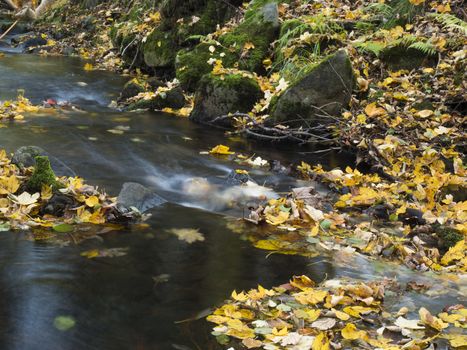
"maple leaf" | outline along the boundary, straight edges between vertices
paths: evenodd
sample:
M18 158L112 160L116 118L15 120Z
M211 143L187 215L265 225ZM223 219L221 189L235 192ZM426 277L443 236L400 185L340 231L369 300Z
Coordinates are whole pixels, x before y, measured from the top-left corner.
M179 240L181 240L185 241L190 244L198 241L202 241L206 240L202 233L198 232L200 231L196 229L183 228L185 229L173 229L169 230L169 232L177 236Z

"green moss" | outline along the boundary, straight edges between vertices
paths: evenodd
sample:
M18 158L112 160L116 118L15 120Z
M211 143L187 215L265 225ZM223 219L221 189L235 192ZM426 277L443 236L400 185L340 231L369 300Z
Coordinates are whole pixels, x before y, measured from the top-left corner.
M164 68L173 66L178 48L176 34L172 31L163 31L156 27L148 37L146 42L143 47L144 59L145 63L150 67L155 67Z
M460 232L452 228L444 226L441 226L436 229L436 232L438 236L442 241L442 245L446 250L453 246L458 242L464 239L464 235Z
M254 1L245 15L244 21L237 26L234 30L221 36L219 40L221 43L231 54L223 60L225 66L234 66L237 62L240 69L253 71L261 73L263 70L263 66L262 62L267 56L270 44L277 38L278 32L278 23L272 22L264 18L264 14L261 9L268 3L274 3L274 1L260 0L262 1ZM255 46L245 54L244 49L246 43L251 43Z
M201 43L195 47L192 51L181 50L178 54L176 60L176 76L182 85L186 90L193 91L195 90L202 76L212 71L212 66L208 64L208 60L212 57L209 51L209 44Z
M41 191L43 185L47 185L52 187L55 190L61 187L57 180L56 181L56 176L51 167L49 158L46 156L38 156L34 158L36 162L35 168L33 174L27 183L27 190L33 193Z

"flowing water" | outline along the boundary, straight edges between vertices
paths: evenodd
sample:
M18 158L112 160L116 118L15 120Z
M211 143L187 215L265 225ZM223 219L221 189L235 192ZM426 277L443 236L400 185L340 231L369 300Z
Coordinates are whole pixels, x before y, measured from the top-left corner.
M317 281L344 276L368 279L385 276L427 281L427 278L394 266L339 254L321 255L312 259L296 256L273 254L254 248L230 227L231 216L241 216L241 210L229 207L233 191L224 183L228 173L239 166L233 162L198 153L221 143L227 144L236 150L286 162L306 158L310 162L332 166L345 165L347 157L327 154L320 158L298 153L293 147L263 145L239 139L227 140L221 132L193 124L188 120L158 113L122 113L107 107L118 94L127 79L107 72L83 71L83 61L70 58L28 56L8 52L0 61L0 100L14 98L20 88L35 103L51 98L61 101L70 101L82 110L27 117L24 123L13 122L0 129L0 146L10 152L23 145L38 145L64 162L90 183L98 185L115 196L124 182L133 180L154 188L170 202L152 210L147 230L112 232L82 243L63 246L46 242L34 242L26 239L26 233L2 232L0 236L0 349L34 350L39 349L113 349L219 349L210 332L210 327L201 316L208 308L220 303L234 290L249 289L259 283L268 287L284 283L293 275L306 274ZM458 300L456 288L449 289L447 282L435 288L434 296L442 289L440 296L430 297L409 293L406 299L393 301L395 307L415 301L419 305L432 305L435 311ZM303 184L294 179L262 170L251 172L254 179L278 192ZM206 241L186 244L167 231L174 228L197 228L206 236ZM127 248L127 255L121 257L88 259L79 254L84 251L104 248ZM188 195L186 185L194 178L206 178L211 187L205 195ZM70 316L77 322L74 327L65 332L54 327L54 319L59 316ZM241 203L249 198L234 198ZM181 323L176 321L198 319Z

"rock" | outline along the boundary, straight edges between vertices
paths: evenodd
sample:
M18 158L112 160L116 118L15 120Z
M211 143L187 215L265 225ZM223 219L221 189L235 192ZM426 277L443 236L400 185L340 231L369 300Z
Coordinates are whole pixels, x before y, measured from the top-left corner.
M293 126L301 126L308 127L314 123L323 113L327 113L333 116L339 116L342 109L348 106L355 80L351 63L345 51L341 50L326 59L292 84L277 100L271 109L271 115L270 122L287 124Z
M51 156L48 152L41 148L36 146L23 146L16 150L12 158L12 163L16 165L21 169L28 167L35 166L36 162L35 157L40 156L47 156L49 159L53 170L57 176L75 177L76 173L64 163L55 157Z
M263 60L267 55L271 43L277 39L280 27L278 9L277 5L275 1L255 0L251 2L243 21L231 31L220 36L218 40L221 45L215 47L215 52L210 52L210 44L201 43L191 50L183 50L178 53L175 64L177 78L181 83L184 88L190 91L194 91L202 76L212 71L212 66L207 62L211 59L217 59L221 60L224 67L230 68L237 67L243 70L254 71L258 73L264 73Z
M218 1L220 0L163 0L160 6L161 23L148 37L142 48L144 55L144 60L147 66L158 69L158 74L161 70L167 70L173 73L175 58L177 54L193 37L206 35L216 30L217 25L222 25L236 13L236 6L241 4L241 0Z
M245 113L250 111L258 100L263 96L263 94L257 82L253 79L245 77L240 74L232 74L221 77L211 74L203 76L195 96L195 101L194 108L189 118L198 123L208 124L212 123L215 118L237 112ZM230 118L216 124L223 126L230 127L233 121Z
M65 56L71 56L76 55L76 51L75 48L74 48L70 46L65 46L62 50L62 54Z
M458 242L464 239L464 235L459 231L450 227L441 225L439 225L436 229L435 231L438 237L440 238L441 242L441 247L447 250Z
M136 102L132 104L127 108L130 110L145 109L156 110L161 110L165 108L179 109L185 106L186 102L187 102L183 93L183 91L180 87L176 87L166 92L163 92L152 98L148 100L143 99Z
M139 183L128 182L123 184L122 188L118 196L117 201L118 204L126 208L130 208L133 207L137 208L140 212L144 212L150 209L161 205L167 202L166 200L159 196L156 192L152 190L147 188Z
M179 48L177 44L177 39L174 32L170 31L163 31L157 26L148 37L143 47L144 62L147 66L155 68L168 68L172 66L175 60L176 54Z
M229 174L226 180L226 184L228 185L235 186L242 185L248 182L257 183L246 173L239 173L235 170L232 170Z
M435 67L438 62L437 55L428 55L424 53L419 50L413 48L409 48L401 46L392 46L394 47L389 47L383 50L379 56L382 62L386 64L390 70L395 71L402 70L406 69L407 70L417 69L421 67Z
M23 51L27 51L30 48L35 47L42 46L47 44L47 40L41 37L42 36L37 36L32 38L31 38L22 43L22 47Z
M278 38L280 27L278 8L276 1L268 1L265 5L265 0L254 0L250 5L249 10L246 12L244 21L237 26L232 32L222 35L219 39L221 44L229 49L230 54L223 59L225 67L233 67L238 63L240 69L261 73L264 69L262 62L267 55L271 43ZM252 49L245 49L245 44L253 44Z
M398 216L400 221L401 221L406 225L408 225L413 228L414 227L420 225L425 225L426 221L423 217L423 212L417 209L411 208L407 208L406 211Z
M143 83L138 80L138 79L134 78L126 83L123 88L122 92L120 94L119 99L120 101L124 101L139 94L140 93L145 91L145 87Z
M67 209L75 207L77 204L75 200L71 197L60 193L58 193L53 195L47 203L42 207L40 211L41 215L52 215L56 217L62 217Z
M205 43L201 43L192 50L182 50L177 54L175 62L176 72L176 76L185 90L191 91L195 91L200 81L202 76L211 72L214 67L207 63L212 56L209 50L209 45Z

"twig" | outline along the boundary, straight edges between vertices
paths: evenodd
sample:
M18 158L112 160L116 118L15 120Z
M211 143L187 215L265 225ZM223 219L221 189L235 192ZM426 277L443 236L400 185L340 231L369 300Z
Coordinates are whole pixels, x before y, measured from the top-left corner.
M19 19L18 19L0 36L0 40L2 40L15 26L19 21Z

